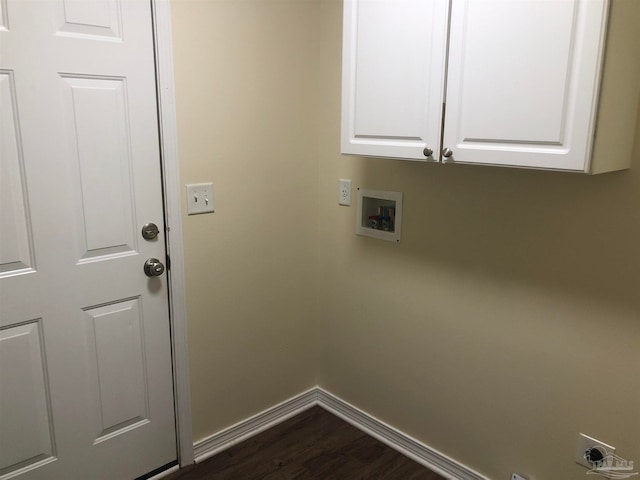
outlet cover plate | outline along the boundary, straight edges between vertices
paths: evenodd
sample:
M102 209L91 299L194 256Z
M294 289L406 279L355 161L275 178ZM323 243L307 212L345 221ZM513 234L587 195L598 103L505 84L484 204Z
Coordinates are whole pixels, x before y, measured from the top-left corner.
M213 186L211 182L206 183L190 184L186 184L187 198L187 211L188 215L193 215L197 214L210 213L214 213L213 200Z
M351 179L339 179L339 205L347 206L351 206Z
M605 443L581 433L580 433L578 437L575 461L577 463L587 468L591 469L593 465L588 462L584 456L586 450L592 447L596 446L600 447L605 450L605 453L614 453L616 448Z

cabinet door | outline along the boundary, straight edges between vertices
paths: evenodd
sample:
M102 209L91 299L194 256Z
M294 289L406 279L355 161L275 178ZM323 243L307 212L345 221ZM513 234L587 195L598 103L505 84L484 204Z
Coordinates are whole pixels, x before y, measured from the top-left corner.
M453 0L452 4L444 137L444 147L453 150L452 161L489 164L581 171L589 171L590 156L606 18L607 0Z
M342 129L342 153L424 160L437 160L440 147L442 104L445 73L448 0L344 0ZM433 149L434 157L427 158L423 152L426 147Z

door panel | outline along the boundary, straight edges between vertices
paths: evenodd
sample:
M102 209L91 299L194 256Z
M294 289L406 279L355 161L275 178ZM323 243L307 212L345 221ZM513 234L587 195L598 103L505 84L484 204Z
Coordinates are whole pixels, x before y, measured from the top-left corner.
M53 459L55 454L52 422L50 416L50 399L46 380L45 353L41 339L41 319L0 330L0 411L12 414L0 416L0 475L4 476L31 465Z
M563 130L570 63L573 55L571 43L575 27L574 17L578 1L556 2L514 2L486 3L484 8L473 2L469 3L464 30L464 50L460 129L464 137L472 141L516 142L560 145L564 138ZM491 112L491 122L487 121L487 112Z
M88 340L88 363L90 367L89 378L92 382L92 402L96 408L95 418L101 420L97 423L95 444L149 422L149 393L146 382L146 369L144 352L140 302L140 298L135 298L116 302L112 304L86 309ZM119 352L117 356L112 355L114 351Z
M552 2L541 0L453 0L452 7L449 61L446 100L446 114L443 146L453 149L453 161L573 170L588 170L588 162L595 112L592 108L598 85L597 68L600 60L604 28L604 0L561 0Z
M7 1L5 0L0 0L0 31L6 31L8 27L8 23L7 21L8 19L6 10L7 8Z
M0 214L0 277L13 272L23 272L33 266L31 235L29 224L26 194L24 180L24 168L14 83L13 72L0 69L0 135L2 139L0 162Z
M76 158L78 171L79 203L82 207L78 221L83 227L80 231L80 261L111 254L136 251L135 207L132 186L132 177L130 128L125 100L127 96L125 78L73 77L64 75L62 79L66 84L61 88L69 90L65 100L67 128L71 150ZM103 205L110 205L107 210Z
M0 184L0 264L0 440L0 480L125 480L135 478L176 459L167 286L165 277L147 278L142 270L146 258L164 258L164 236L151 13L149 1L45 0L1 0L5 30L0 30L0 130L2 134ZM141 238L141 226L151 221L160 226L160 236L151 242Z
M61 36L75 36L79 38L103 37L102 40L121 40L122 22L121 7L121 2L117 0L109 0L86 2L75 0L63 0L63 20L57 34Z

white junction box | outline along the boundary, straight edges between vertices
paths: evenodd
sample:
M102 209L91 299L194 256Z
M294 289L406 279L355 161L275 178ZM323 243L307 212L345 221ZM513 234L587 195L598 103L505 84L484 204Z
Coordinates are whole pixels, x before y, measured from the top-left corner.
M403 196L402 192L397 192L373 190L362 189L358 188L358 200L356 218L356 234L399 243L401 236L402 210L402 202Z
M213 185L210 181L209 183L188 184L186 185L187 197L187 211L188 215L208 213L214 213L213 200Z

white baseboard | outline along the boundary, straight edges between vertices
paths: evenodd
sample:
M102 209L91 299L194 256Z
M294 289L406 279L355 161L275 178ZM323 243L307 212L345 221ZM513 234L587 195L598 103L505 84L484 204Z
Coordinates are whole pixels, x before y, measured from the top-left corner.
M385 423L317 386L317 404L323 408L404 455L423 465L444 477L451 480L489 480L489 479L451 458Z
M194 444L195 461L198 463L292 417L305 410L317 405L339 417L390 447L450 480L490 480L459 462L424 444L361 410L320 387L315 387L258 414L199 441Z
M194 450L195 462L199 463L216 454L229 448L234 445L276 425L288 419L317 404L317 386L281 403L195 443Z

